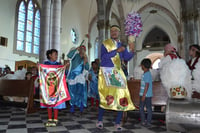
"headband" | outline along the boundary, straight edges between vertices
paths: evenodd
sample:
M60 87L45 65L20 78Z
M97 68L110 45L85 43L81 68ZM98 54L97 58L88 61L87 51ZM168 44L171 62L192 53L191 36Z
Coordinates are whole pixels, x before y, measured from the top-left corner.
M85 50L86 52L86 47L83 45L81 45L80 48Z
M113 25L109 28L112 29L118 29L116 30L120 31L120 27L116 25Z

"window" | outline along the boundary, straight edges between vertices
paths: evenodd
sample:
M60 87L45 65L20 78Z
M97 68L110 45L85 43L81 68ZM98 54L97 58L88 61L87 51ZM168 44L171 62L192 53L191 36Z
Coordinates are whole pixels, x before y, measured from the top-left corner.
M39 53L40 37L40 12L38 4L33 0L19 0L17 4L17 10L16 27L16 41L15 45L14 52L22 55L35 56L37 57Z
M77 44L78 40L76 39L78 39L77 34L77 33L73 27L71 30L71 39L73 44Z

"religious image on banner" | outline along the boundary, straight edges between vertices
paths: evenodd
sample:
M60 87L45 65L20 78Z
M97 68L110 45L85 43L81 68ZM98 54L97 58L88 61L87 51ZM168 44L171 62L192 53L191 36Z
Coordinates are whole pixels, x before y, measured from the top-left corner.
M103 73L106 83L107 86L111 86L118 87L122 88L125 87L125 82L124 78L123 78L118 70L113 67L102 67Z
M40 64L39 66L39 70L40 88L40 93L41 97L40 102L41 106L52 107L56 106L66 101L70 100L70 97L66 83L65 73L65 69L63 65L48 65Z

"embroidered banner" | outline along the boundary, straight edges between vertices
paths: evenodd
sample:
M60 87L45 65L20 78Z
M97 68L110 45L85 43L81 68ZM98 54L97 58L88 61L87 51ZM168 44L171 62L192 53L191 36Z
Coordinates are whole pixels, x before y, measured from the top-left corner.
M53 107L58 105L66 101L70 100L70 97L66 83L65 73L65 69L63 65L48 65L40 64L39 66L39 70L40 88L40 105L42 106L49 107Z

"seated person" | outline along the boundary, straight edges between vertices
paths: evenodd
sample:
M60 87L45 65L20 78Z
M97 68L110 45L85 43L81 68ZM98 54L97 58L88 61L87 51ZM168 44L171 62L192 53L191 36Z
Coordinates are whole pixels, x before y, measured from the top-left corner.
M34 98L36 101L39 100L39 76L38 76L38 70L37 67L32 67L31 72L32 72L32 77L31 78L34 80ZM37 100L36 99L37 99Z

